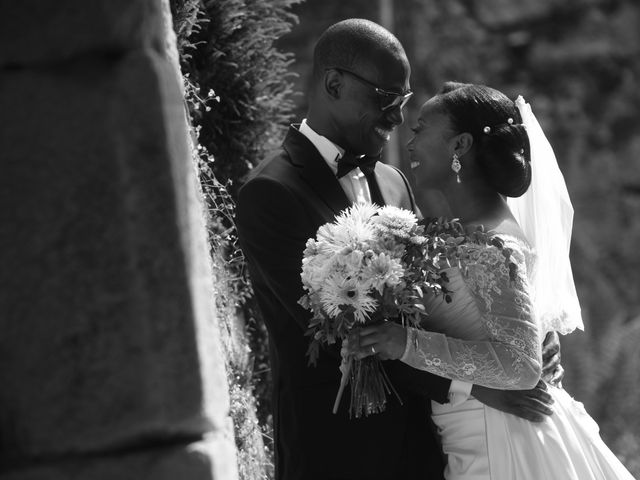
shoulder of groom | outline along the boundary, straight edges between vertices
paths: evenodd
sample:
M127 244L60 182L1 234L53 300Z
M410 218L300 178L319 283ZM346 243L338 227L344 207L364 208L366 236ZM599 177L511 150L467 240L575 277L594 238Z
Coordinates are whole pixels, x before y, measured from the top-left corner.
M292 168L290 154L282 147L279 148L273 152L254 167L247 175L245 184L259 177L268 177L280 180L285 179L291 175L288 171Z
M381 163L376 167L376 171L380 176L382 181L389 187L383 188L388 194L390 189L393 192L391 196L396 196L396 201L401 207L412 211L420 215L411 186L407 178L401 170L394 166L382 163Z
M384 181L391 183L398 188L406 188L410 193L409 183L404 173L397 167L380 162L378 167L376 169L377 173L383 177Z

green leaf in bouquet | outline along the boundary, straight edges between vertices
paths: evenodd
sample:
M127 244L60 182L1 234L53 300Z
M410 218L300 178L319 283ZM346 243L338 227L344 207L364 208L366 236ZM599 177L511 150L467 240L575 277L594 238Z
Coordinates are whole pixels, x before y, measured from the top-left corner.
M500 249L503 249L504 245L504 241L499 237L498 236L494 236L491 241L491 244L495 246Z
M517 266L515 263L511 262L508 266L509 270L509 276L511 281L516 281L517 277Z
M308 365L315 366L317 365L317 360L319 356L320 342L313 340L309 344L306 354L308 358Z
M310 320L308 326L310 328L315 328L319 326L321 326L324 321L324 318L320 316L316 315L314 315Z
M308 295L303 295L298 301L297 303L307 310L311 310L312 305L311 304L310 299Z

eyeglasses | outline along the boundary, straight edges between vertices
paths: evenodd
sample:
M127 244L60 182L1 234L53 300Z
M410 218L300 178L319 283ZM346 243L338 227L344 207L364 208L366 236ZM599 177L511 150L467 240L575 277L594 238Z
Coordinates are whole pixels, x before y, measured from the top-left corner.
M343 73L347 73L356 79L374 89L378 97L380 110L387 111L393 108L399 107L401 111L413 94L410 90L406 93L397 93L384 90L368 80L353 72L342 68L333 67L326 70L332 69Z

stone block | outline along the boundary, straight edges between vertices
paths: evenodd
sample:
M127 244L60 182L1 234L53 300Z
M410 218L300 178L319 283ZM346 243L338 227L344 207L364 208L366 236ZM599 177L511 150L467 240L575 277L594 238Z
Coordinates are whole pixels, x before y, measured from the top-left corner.
M0 72L0 143L3 171L0 177L0 265L0 463L20 462L24 458L98 452L150 438L157 441L184 436L196 436L226 428L228 404L224 364L213 320L211 279L194 172L189 158L183 104L174 70L167 59L150 50L133 52L123 58L76 61L59 68Z
M151 46L161 48L164 42L162 23L162 3L157 0L67 0L48 1L34 0L0 0L0 66L19 66L50 65L76 57L91 55L119 56L125 51Z
M238 478L234 458L233 439L210 435L205 440L184 445L160 447L128 453L116 454L86 458L68 459L6 471L0 475L1 480L181 480L225 480Z

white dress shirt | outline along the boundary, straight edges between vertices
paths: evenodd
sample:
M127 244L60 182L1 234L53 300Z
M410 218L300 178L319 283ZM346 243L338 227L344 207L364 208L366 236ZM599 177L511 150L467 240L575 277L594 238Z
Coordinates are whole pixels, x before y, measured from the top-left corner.
M337 175L338 161L344 155L345 150L337 145L327 138L318 134L310 127L305 119L303 119L300 126L299 131L309 139L319 152L333 173ZM360 168L356 168L338 180L348 199L353 203L371 202L371 197L368 184L366 178ZM458 380L452 380L448 394L449 402L454 406L464 402L470 395L472 384Z
M306 119L303 119L299 129L300 133L304 135L312 142L334 174L337 175L338 163L339 159L344 155L345 150L334 143L325 137L318 134L307 124ZM366 178L360 168L357 167L350 172L339 179L338 180L348 199L353 203L361 203L366 202L371 203L371 198L368 184Z

